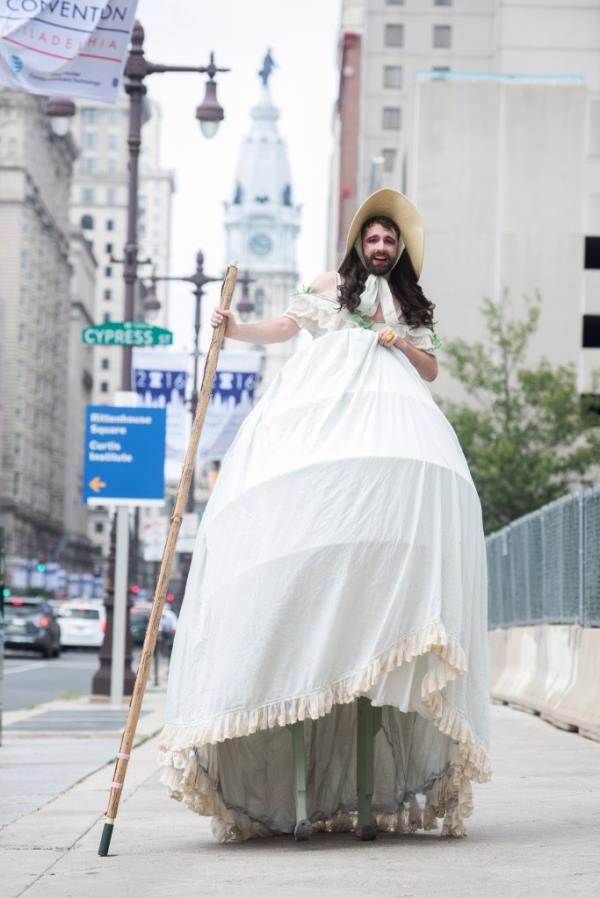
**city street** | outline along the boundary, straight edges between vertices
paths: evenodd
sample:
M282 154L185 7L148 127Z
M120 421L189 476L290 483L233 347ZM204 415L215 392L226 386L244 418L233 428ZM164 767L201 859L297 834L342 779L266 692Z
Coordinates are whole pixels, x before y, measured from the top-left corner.
M34 653L6 651L4 663L4 711L10 711L31 708L36 705L56 699L85 695L91 693L91 681L94 673L98 666L98 655L96 651L77 650L63 651L59 659L42 659Z
M42 703L59 699L71 699L91 693L91 680L98 667L98 654L96 650L75 649L63 650L59 659L42 659L34 653L6 651L4 663L4 711L12 711L31 708ZM135 650L133 666L135 671L139 650Z

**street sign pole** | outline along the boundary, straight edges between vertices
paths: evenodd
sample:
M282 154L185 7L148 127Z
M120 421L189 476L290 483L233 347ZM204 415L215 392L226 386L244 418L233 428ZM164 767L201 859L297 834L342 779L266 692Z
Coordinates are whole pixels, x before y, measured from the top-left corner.
M173 342L173 333L167 329L141 322L129 321L122 322L108 322L98 325L92 325L83 329L81 333L82 342L86 345L95 346L119 346L130 353L133 347L139 347L170 346ZM130 390L131 366L129 361L129 368L125 369L123 377L123 390ZM126 376L125 371L129 372Z
M133 506L164 505L164 470L166 409L120 406L91 406L87 407L86 419L83 500L88 505L98 505L128 509ZM115 523L122 521L119 535L116 526L111 527L111 545L106 593L106 630L99 657L99 667L92 681L92 694L110 696L111 701L117 701L116 695L131 694L134 680L131 664L131 634L127 625L128 565L124 557L128 550L128 519L115 514ZM125 601L125 611L121 611L121 596ZM117 583L117 567L120 578ZM120 665L115 672L114 665Z
M116 511L116 544L115 575L113 607L112 662L111 668L110 697L111 705L120 706L123 700L124 692L125 657L125 640L128 609L127 605L128 593L129 533L129 509L125 506L119 506Z

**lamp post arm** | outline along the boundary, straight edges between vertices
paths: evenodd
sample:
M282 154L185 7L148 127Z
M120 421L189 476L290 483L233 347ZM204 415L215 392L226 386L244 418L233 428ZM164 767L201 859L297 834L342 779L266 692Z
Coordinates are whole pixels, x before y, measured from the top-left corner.
M208 74L212 78L216 73L223 72L229 72L230 68L220 68L213 66L201 66L197 67L191 66L172 66L160 64L154 64L144 59L145 67L144 76L156 73L179 72L192 72L202 74Z
M215 282L222 282L223 278L205 277L199 278L195 275L183 277L173 276L152 276L151 280L156 282L161 281L175 281L191 283L197 286L202 286L208 283Z

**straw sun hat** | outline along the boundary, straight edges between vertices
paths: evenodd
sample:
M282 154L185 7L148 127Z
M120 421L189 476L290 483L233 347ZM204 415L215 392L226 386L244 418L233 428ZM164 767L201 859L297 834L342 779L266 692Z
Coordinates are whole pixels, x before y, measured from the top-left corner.
M347 259L358 237L365 222L371 218L379 216L385 216L395 222L398 227L413 268L418 279L422 271L424 248L424 225L419 212L406 196L399 191L387 187L376 191L366 198L355 214L349 229L343 258L338 269L339 270Z

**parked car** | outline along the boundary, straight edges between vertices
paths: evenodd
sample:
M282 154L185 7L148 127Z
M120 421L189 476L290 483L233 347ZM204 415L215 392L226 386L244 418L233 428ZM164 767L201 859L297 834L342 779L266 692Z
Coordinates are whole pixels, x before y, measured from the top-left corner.
M6 648L21 649L31 649L39 652L45 657L59 657L61 649L61 632L52 607L45 599L25 597L11 597L5 600L4 608L5 612L5 623L4 640Z
M130 625L133 645L143 646L152 605L144 603L137 603L131 607L130 616ZM169 607L165 607L162 613L158 635L158 649L162 655L169 656L172 646L178 619L176 614Z
M106 628L106 612L104 606L99 602L92 600L86 601L70 600L62 603L56 612L61 634L61 640L63 647L98 647L102 645Z
M130 626L133 645L141 646L143 644L151 610L151 604L145 604L139 603L132 606L130 613Z

